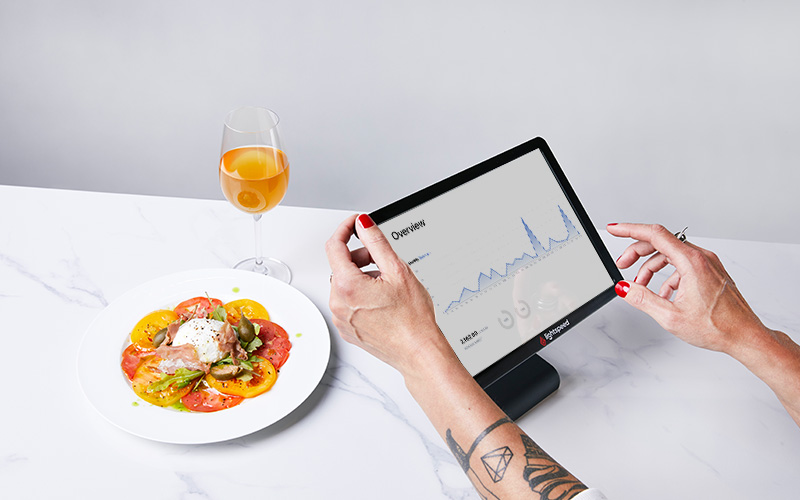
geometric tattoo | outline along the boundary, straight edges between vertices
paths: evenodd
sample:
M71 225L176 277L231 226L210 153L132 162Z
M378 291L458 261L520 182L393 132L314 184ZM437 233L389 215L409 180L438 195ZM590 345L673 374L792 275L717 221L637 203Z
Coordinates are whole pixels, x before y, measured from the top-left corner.
M494 450L486 454L481 457L482 462L492 480L496 483L503 479L505 473L508 465L513 455L512 451L506 446Z
M450 429L447 429L446 434L446 442L457 460L465 472L470 468L469 461L470 463L471 456L478 444L493 430L503 424L508 423L513 423L508 417L504 417L489 426L477 437L468 451L464 452L463 450L453 438Z
M466 453L453 437L450 429L446 429L446 442L454 456L475 487L480 496L485 499L498 499L482 482L477 474L471 467L470 463L471 457L479 443L490 433L499 426L508 423L513 423L509 418L505 417L495 422L485 429L474 441ZM492 451L482 456L481 460L489 475L495 483L503 479L507 466L513 455L508 447L503 447Z

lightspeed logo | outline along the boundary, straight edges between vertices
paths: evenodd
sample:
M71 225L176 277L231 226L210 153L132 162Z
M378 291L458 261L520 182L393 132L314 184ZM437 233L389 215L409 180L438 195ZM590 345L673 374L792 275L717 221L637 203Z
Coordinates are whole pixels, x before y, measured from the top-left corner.
M549 341L553 340L554 337L558 335L564 330L570 326L568 317L564 322L557 326L544 333L544 337Z

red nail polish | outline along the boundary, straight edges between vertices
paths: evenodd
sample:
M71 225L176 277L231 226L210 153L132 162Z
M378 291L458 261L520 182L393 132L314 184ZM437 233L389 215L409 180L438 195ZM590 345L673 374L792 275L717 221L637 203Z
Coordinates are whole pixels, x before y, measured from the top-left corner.
M627 294L630 289L630 285L628 282L624 281L619 281L615 286L615 291L617 295L623 298L625 298Z
M372 227L374 224L374 222L368 214L362 214L358 216L358 221L362 228L366 229Z
M613 226L619 224L617 223L608 223L607 226Z

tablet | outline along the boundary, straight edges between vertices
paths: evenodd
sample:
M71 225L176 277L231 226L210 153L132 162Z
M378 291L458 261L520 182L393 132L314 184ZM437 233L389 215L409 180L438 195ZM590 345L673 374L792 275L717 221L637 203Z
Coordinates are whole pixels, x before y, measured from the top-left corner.
M484 388L510 372L614 297L614 286L622 277L544 139L535 138L371 213L371 217L382 230L398 255L406 261L433 298L438 325L467 369Z

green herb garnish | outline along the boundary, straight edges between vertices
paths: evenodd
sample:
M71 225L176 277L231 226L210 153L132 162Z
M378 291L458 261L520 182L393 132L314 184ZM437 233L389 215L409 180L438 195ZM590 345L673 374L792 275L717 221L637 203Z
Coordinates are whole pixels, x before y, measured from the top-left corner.
M212 319L220 321L225 322L227 318L227 313L223 306L217 306L215 310L213 312L211 316L211 320Z
M150 393L162 391L175 384L175 389L180 389L186 387L195 379L204 374L204 372L199 370L189 370L185 368L178 368L174 375L164 374L160 375L162 379L149 385L146 391Z

